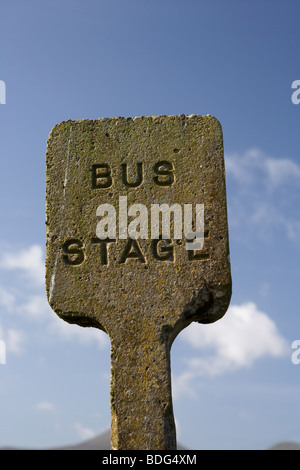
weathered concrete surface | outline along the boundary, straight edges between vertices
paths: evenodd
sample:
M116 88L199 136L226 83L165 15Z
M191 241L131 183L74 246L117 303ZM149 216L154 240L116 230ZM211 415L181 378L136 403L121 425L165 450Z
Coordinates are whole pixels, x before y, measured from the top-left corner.
M222 317L228 308L231 295L231 286L222 131L219 123L213 116L169 116L71 121L62 122L53 128L49 137L47 149L47 239L46 284L49 303L55 312L67 322L100 328L109 334L111 341L111 389L112 449L171 449L176 447L175 425L173 417L170 372L170 347L176 335L192 321L210 323ZM103 203L111 203L118 211L119 196L127 196L128 207L135 203L145 204L149 210L152 203L204 204L205 216L205 241L202 251L187 252L184 240L154 241L149 238L135 241L118 239L106 244L96 237L96 208Z

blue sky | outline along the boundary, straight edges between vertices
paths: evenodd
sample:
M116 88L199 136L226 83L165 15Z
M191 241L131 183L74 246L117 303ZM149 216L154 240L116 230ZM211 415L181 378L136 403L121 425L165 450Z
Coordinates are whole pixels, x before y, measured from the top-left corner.
M297 0L226 1L166 0L99 0L1 1L0 78L6 84L6 104L0 104L1 206L0 258L0 340L6 344L6 364L0 364L0 444L40 448L75 443L104 431L110 426L109 378L110 374L109 339L104 333L67 324L58 319L47 303L44 284L45 234L45 154L48 135L54 125L68 119L171 114L212 114L219 120L223 129L226 172L233 293L230 307L225 317L214 325L192 325L179 335L172 348L174 410L179 441L191 449L263 449L282 440L300 441L300 366L292 362L292 342L300 338L299 303L300 170L299 143L300 105L292 102L292 82L300 79L299 4Z

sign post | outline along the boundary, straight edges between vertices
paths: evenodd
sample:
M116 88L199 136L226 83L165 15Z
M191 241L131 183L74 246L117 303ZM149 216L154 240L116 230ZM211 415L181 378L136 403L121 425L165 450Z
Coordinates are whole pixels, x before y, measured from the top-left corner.
M100 328L110 336L111 344L111 449L149 450L176 449L176 436L172 404L170 361L170 348L177 334L192 322L211 323L221 318L227 310L231 295L231 285L222 130L218 121L213 116L182 115L132 118L106 118L95 120L66 121L54 126L48 139L47 152L46 222L47 230L46 286L49 305L64 320L84 326Z

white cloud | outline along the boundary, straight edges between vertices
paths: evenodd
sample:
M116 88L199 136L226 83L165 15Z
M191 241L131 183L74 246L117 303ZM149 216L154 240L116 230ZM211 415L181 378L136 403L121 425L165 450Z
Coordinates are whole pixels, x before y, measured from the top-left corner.
M77 341L83 344L90 344L95 343L102 348L108 344L108 336L101 331L94 328L83 328L76 325L71 325L59 319L48 303L44 283L44 272L43 253L41 247L37 245L32 245L31 247L15 252L9 251L3 254L0 263L2 269L17 270L21 270L27 277L35 282L35 286L26 286L26 289L22 284L17 288L8 290L6 287L0 286L0 304L8 313L21 315L23 320L38 321L43 321L47 323L46 327L49 332L64 340ZM12 338L15 337L15 347L12 342L11 350L17 350L17 336L12 334Z
M51 309L48 303L45 292L44 295L40 294L32 294L28 295L27 299L22 302L16 309L16 312L23 315L26 315L26 317L33 320L37 320L46 319L47 315L51 316Z
M0 288L0 302L6 307L10 314L14 314L22 317L22 327L25 327L24 321L37 322L44 322L46 332L62 341L73 341L87 346L94 345L101 349L109 346L110 342L108 335L101 330L94 328L81 327L75 324L70 324L59 318L49 305L45 294L32 294L27 292L24 294L19 290L15 296L4 289ZM4 323L3 329L0 324L0 340L5 341L7 352L17 355L24 354L24 348L26 335L23 331L6 327ZM8 318L7 316L2 320L7 322Z
M75 341L87 345L95 344L100 348L106 347L109 343L108 335L96 328L84 328L77 325L70 324L58 318L54 311L49 306L44 285L44 265L42 248L38 245L33 245L28 248L14 252L11 250L3 254L0 260L0 267L3 269L21 271L30 279L34 281L34 289L38 288L38 292L33 292L30 286L26 286L26 289L21 287L12 291L0 286L0 303L9 313L22 315L22 319L37 321L43 321L46 323L45 327L49 333L55 335L62 340ZM21 350L21 337L20 333L12 330L10 334L11 340L11 350L16 352Z
M300 234L300 218L298 209L300 202L300 166L290 159L270 157L258 149L251 149L242 154L228 154L225 158L227 178L228 206L229 220L232 232L239 234L236 229L242 230L241 238L248 242L250 238L255 239L259 236L271 241L276 233L286 236L288 239L297 241Z
M77 433L80 439L85 440L91 439L91 438L95 437L96 433L92 430L90 428L84 427L81 423L77 422L74 426Z
M42 248L38 245L33 245L27 249L14 252L10 252L4 253L0 262L0 267L10 270L21 270L32 280L39 286L44 284L45 280L45 276L44 257Z
M52 412L56 411L56 408L54 404L47 401L43 401L36 404L36 409L40 411Z
M6 344L8 353L11 353L19 356L23 354L24 350L24 346L23 346L25 339L25 335L22 331L14 329L8 329L6 335Z
M0 341L4 341L6 353L7 355L10 354L21 356L24 352L24 344L26 336L25 335L22 331L15 329L10 328L8 329L4 329L4 328L0 326Z
M264 163L265 165L265 170L269 181L273 188L283 184L288 184L291 180L299 184L300 184L300 167L294 162L288 159L282 159L266 158Z
M90 344L95 343L101 348L105 347L109 342L108 336L100 330L95 328L85 328L65 322L57 317L50 307L47 300L44 285L44 265L42 248L38 245L33 245L28 248L15 252L10 251L3 254L0 263L1 269L18 270L23 271L28 278L33 279L37 287L42 289L42 293L34 293L27 288L25 292L21 291L20 289L13 294L5 288L0 286L0 305L2 305L9 311L22 315L22 317L32 320L41 320L48 321L48 331L65 340L72 340L77 341L83 344Z
M0 287L0 305L10 312L12 311L15 304L15 295L14 295L5 288L1 286Z
M287 158L280 158L280 159L268 156L263 152L256 148L247 150L243 155L235 154L228 154L225 156L226 164L226 170L227 174L231 175L243 186L246 184L250 185L257 182L257 177L261 178L268 190L273 190L282 185L289 184L292 182L300 185L300 166L293 161Z
M65 321L61 319L52 311L51 323L49 323L48 332L56 335L65 341L75 341L86 345L95 344L101 349L109 345L110 341L108 335L101 330L93 327L84 327L74 324L70 324Z
M187 360L187 370L179 376L174 378L174 396L177 397L183 393L191 393L193 380L205 376L215 376L242 368L250 367L257 360L263 357L281 357L291 352L288 343L280 334L275 324L266 313L259 311L255 303L249 302L241 305L234 305L229 307L228 311L222 320L213 324L207 325L192 324L179 335L179 341L184 341L194 348L202 350L202 355Z
M18 314L25 318L32 320L37 320L46 319L51 313L51 309L49 305L46 297L46 293L43 288L43 293L39 294L33 293L27 287L24 292L21 288L9 290L4 287L0 286L0 304L7 313L14 314Z

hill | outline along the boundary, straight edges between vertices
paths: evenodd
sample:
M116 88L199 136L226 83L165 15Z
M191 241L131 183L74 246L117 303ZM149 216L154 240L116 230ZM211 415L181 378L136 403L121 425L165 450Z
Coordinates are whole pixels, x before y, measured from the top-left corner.
M48 448L44 450L110 450L110 430L105 431L107 432L102 433L91 439L72 445L66 445L61 447L53 448ZM25 450L20 448L10 447L1 447L0 450ZM185 450L186 448L182 446L182 445L178 443L178 450ZM27 449L30 450L36 450L34 449Z
M44 449L47 450L110 450L110 429L105 432L91 439L71 445L62 446L62 447ZM300 443L289 441L276 444L268 449L266 450L300 450ZM20 448L10 447L8 446L0 448L0 450L26 450ZM178 443L178 450L189 450L187 448ZM36 450L34 449L27 449L30 450Z

